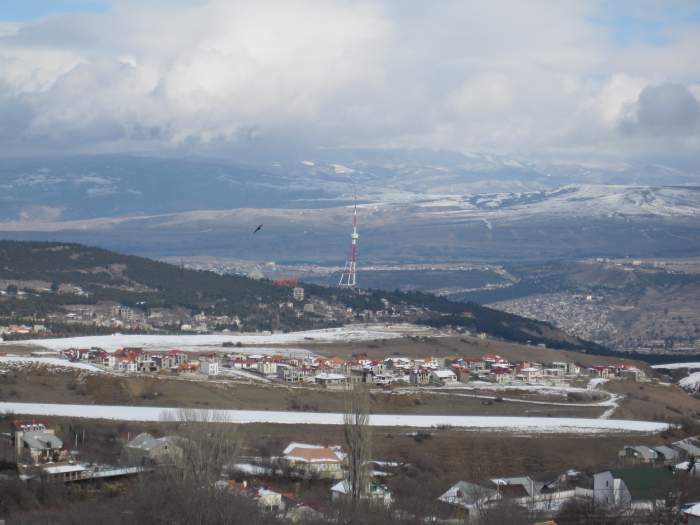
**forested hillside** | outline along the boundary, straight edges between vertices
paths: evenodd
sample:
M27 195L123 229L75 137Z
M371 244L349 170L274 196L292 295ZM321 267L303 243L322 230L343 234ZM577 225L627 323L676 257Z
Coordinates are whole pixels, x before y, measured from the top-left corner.
M290 330L335 325L348 319L299 315L292 310L278 308L278 304L290 301L291 290L264 279L256 280L247 277L187 269L141 257L124 255L93 247L63 243L0 241L0 280L4 285L0 308L0 315L5 317L16 316L45 315L72 304L93 304L111 302L142 309L165 308L185 308L195 313L236 316L243 320L246 328ZM425 293L388 292L371 290L359 293L304 283L307 301L319 301L337 308L352 308L354 312L395 312L395 320L418 322L438 327L451 326L486 333L512 341L542 343L562 348L593 349L595 345L570 337L548 324L500 312L472 303L459 303ZM405 313L408 308L413 313L407 317Z

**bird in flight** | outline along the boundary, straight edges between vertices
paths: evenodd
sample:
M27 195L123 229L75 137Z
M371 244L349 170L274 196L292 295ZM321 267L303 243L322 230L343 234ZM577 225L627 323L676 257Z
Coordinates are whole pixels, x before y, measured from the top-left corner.
M255 234L262 229L263 225L264 224L259 224L255 230L254 229L253 234Z

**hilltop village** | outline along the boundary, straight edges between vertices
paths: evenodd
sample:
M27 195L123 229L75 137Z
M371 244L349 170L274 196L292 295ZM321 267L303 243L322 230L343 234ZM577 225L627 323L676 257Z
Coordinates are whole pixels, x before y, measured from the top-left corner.
M574 362L557 361L548 363L525 361L512 362L496 354L485 354L478 357L438 358L433 357L417 358L394 356L383 359L371 359L365 354L354 355L347 359L336 357L323 357L302 349L282 350L278 354L266 348L258 352L253 348L249 351L230 343L231 351L198 353L174 349L162 352L126 347L111 353L99 348L82 349L74 348L58 351L43 350L31 352L30 356L39 359L56 357L64 360L67 366L77 363L89 364L103 371L126 374L157 374L201 378L226 378L254 381L271 381L323 386L329 388L343 388L355 382L389 388L393 386L447 386L468 383L510 385L539 385L552 386L592 378L605 380L617 378L645 382L648 376L642 369L627 363L598 365L583 367Z

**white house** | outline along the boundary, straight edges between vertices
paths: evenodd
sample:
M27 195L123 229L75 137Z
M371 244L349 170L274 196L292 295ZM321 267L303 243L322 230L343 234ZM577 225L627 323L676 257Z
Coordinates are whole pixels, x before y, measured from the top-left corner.
M200 372L205 375L210 376L216 376L220 374L219 362L216 358L205 357L200 359Z
M327 372L323 372L314 376L314 383L322 385L327 387L330 386L337 386L346 384L349 382L349 378L343 374L331 373Z
M391 505L393 500L389 489L384 485L374 481L369 481L364 492L361 496L362 499L367 499L372 503L381 504L387 507ZM331 497L333 502L335 502L346 497L350 494L350 485L349 480L345 479L332 486L331 489Z
M442 385L456 384L458 381L456 374L452 370L446 369L439 369L437 370L432 370L430 373L430 382L435 384Z
M281 461L282 465L304 476L316 477L328 479L342 479L343 475L343 463L345 459L345 455L340 449L340 447L328 447L292 442L284 449Z
M532 367L528 367L520 369L520 374L525 382L532 382L537 380L542 377L542 372L540 369Z

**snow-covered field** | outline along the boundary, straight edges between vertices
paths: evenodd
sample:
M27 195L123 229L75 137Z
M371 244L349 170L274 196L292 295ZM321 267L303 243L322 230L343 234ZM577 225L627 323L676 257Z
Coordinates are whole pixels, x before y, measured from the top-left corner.
M137 347L153 350L167 350L176 348L193 351L231 351L222 347L223 343L250 345L282 345L319 342L344 342L367 341L378 339L391 339L414 333L424 333L426 328L412 325L349 325L338 328L286 333L258 334L171 335L120 335L94 336L48 339L37 339L22 341L21 344L35 345L54 350L63 350L71 348L87 348L98 347L110 352L125 347ZM255 353L308 352L308 350L293 348L274 348L270 349L256 348ZM0 343L0 347L4 344L18 344L18 342Z
M657 369L677 370L678 369L700 369L700 362L689 362L685 363L673 363L657 365L653 365L652 368Z
M176 409L163 407L147 407L21 403L0 402L0 411L29 415L74 417L131 421L165 421L193 419L235 423L255 423L343 425L343 413L331 413L276 411ZM443 426L465 429L477 429L483 431L507 431L533 433L583 433L660 432L668 428L668 424L658 422L602 419L474 416L416 415L403 415L375 414L370 417L371 426L390 427L408 427L427 428Z
M7 366L11 368L29 366L41 366L79 369L99 373L104 371L99 368L89 364L69 361L65 359L56 358L40 357L10 356L0 356L0 366Z

